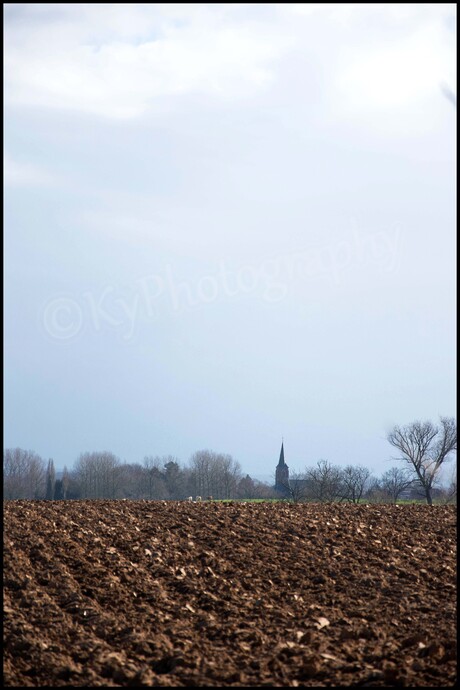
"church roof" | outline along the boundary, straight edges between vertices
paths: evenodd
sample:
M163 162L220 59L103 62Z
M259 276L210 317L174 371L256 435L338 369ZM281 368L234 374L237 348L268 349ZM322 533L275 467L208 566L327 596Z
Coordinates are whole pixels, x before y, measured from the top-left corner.
M284 443L283 441L281 448L280 456L279 460L278 467L287 465L286 464L284 458Z

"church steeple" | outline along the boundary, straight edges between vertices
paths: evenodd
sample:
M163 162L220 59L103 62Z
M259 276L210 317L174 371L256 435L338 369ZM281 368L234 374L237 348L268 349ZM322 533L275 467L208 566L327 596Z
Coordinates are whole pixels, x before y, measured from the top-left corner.
M284 453L284 440L283 438L280 454L279 462L276 468L275 479L275 490L276 490L286 495L289 491L289 468L285 462Z
M284 453L284 441L283 439L282 443L278 467L282 467L285 466Z

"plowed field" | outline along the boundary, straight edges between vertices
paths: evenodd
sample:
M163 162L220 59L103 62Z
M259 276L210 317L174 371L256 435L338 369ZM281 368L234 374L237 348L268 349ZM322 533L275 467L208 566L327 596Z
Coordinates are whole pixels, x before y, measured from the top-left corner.
M317 504L118 501L4 501L4 681L7 686L217 686L340 686L454 686L456 677L456 508L441 506L323 505Z

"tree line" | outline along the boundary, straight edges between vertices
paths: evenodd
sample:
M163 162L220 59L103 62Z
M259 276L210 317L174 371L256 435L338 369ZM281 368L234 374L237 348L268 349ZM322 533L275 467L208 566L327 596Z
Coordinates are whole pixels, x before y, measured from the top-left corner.
M404 495L426 500L427 504L432 505L434 496L448 502L456 499L457 485L455 467L447 487L440 488L440 477L443 466L457 449L457 426L454 418L440 417L440 423L416 421L404 426L394 426L387 436L387 440L399 453L395 460L403 462L403 467L394 467L383 473L379 479L373 477L368 469L362 466L349 465L344 468L335 466L326 460L319 460L316 466L291 476L282 490L294 500L343 501L359 502L363 498L374 500L383 500L390 498L395 502Z
M53 460L44 461L37 453L17 448L3 450L3 499L122 499L183 500L189 496L218 499L288 498L296 502L305 500L358 502L363 499L375 501L395 501L411 492L411 497L422 498L430 505L436 496L446 502L456 499L456 473L452 473L448 487L440 488L440 470L456 449L456 423L454 419L441 417L439 426L429 422L415 422L403 427L395 426L387 436L389 443L400 452L396 460L403 461L403 467L392 467L377 478L366 468L360 465L336 466L326 460L319 460L314 467L306 468L304 472L292 472L287 484L278 489L243 474L240 464L231 455L205 450L195 452L185 467L173 456L146 456L141 463L124 463L111 452L85 452L78 457L70 471L66 467L57 479Z
M426 494L424 488L407 468L393 467L382 473L380 477L374 476L369 469L360 465L348 465L344 468L333 464L326 460L319 460L315 466L307 469L303 472L292 472L288 482L280 487L278 494L287 496L294 502L310 501L321 502L345 502L358 503L364 500L372 502L390 502L395 503L402 498L418 500L426 500ZM433 497L446 503L456 500L456 480L454 477L446 487L438 486L432 488L431 503Z
M61 476L57 479L53 459L46 461L32 451L15 448L4 450L3 465L4 480L3 489L3 499L47 499L51 500L74 499L123 499L183 500L189 496L212 497L216 499L265 498L273 494L268 486L242 473L240 465L232 456L208 450L198 451L191 456L188 466L182 466L178 459L172 456L146 456L141 463L124 463L111 452L85 452L78 457L70 471L65 467Z

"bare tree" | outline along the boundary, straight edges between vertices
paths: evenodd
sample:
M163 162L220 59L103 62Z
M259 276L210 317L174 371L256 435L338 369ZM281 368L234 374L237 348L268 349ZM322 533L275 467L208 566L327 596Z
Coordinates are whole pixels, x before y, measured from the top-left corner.
M98 493L97 472L95 463L91 453L86 453L80 455L80 456L75 463L73 473L78 483L82 499L83 498L98 498L97 491Z
M306 473L306 477L308 481L309 489L309 494L314 498L322 502L330 502L338 499L341 500L343 496L342 473L340 468L332 465L329 461L322 459L317 462L316 468L307 469Z
M85 453L81 454L75 464L74 470L79 486L82 498L89 498L93 499L102 498L117 498L119 494L121 485L120 460L114 455L106 450L101 452Z
M125 463L119 466L120 478L120 487L119 494L120 498L138 499L145 497L145 488L146 484L145 477L145 468L139 463Z
M342 487L342 497L347 500L354 503L359 503L369 484L370 483L371 473L369 469L362 466L356 466L348 465L341 471Z
M192 492L196 495L206 496L211 495L215 498L224 499L234 498L237 496L238 484L241 478L241 470L240 465L231 455L219 453L208 450L202 450L194 453L190 460L190 484Z
M4 482L3 493L5 499L36 499L43 498L45 494L45 461L33 451L27 451L20 448L4 449L3 464L3 478Z
M207 450L202 450L194 453L191 458L190 461L191 476L190 477L193 495L199 495L203 496L210 495L216 495L212 493L212 475L213 453Z
M457 449L457 430L455 418L440 417L440 427L429 421L424 422L416 421L403 427L395 426L387 437L389 443L400 451L401 455L398 459L407 462L417 478L424 492L428 504L432 506L432 491L443 463L449 459L449 455Z
M146 456L143 462L146 481L146 485L145 490L146 494L146 498L156 500L162 500L168 498L168 491L163 474L163 464L162 459L158 456Z
M12 449L5 449L3 455L3 495L4 499L9 499L24 498L21 494L23 489L25 470L25 465L24 450L17 448Z
M386 471L382 476L380 480L380 487L393 501L396 505L398 499L404 491L413 485L414 481L410 470L393 467Z
M368 488L365 493L365 497L367 501L376 502L380 502L386 500L387 496L386 492L382 488L380 479L375 477L371 477Z
M223 498L227 499L236 497L238 484L242 476L240 464L230 455L217 454L216 461L218 463L219 473L218 482L221 488L220 492ZM210 495L214 495L212 491Z

